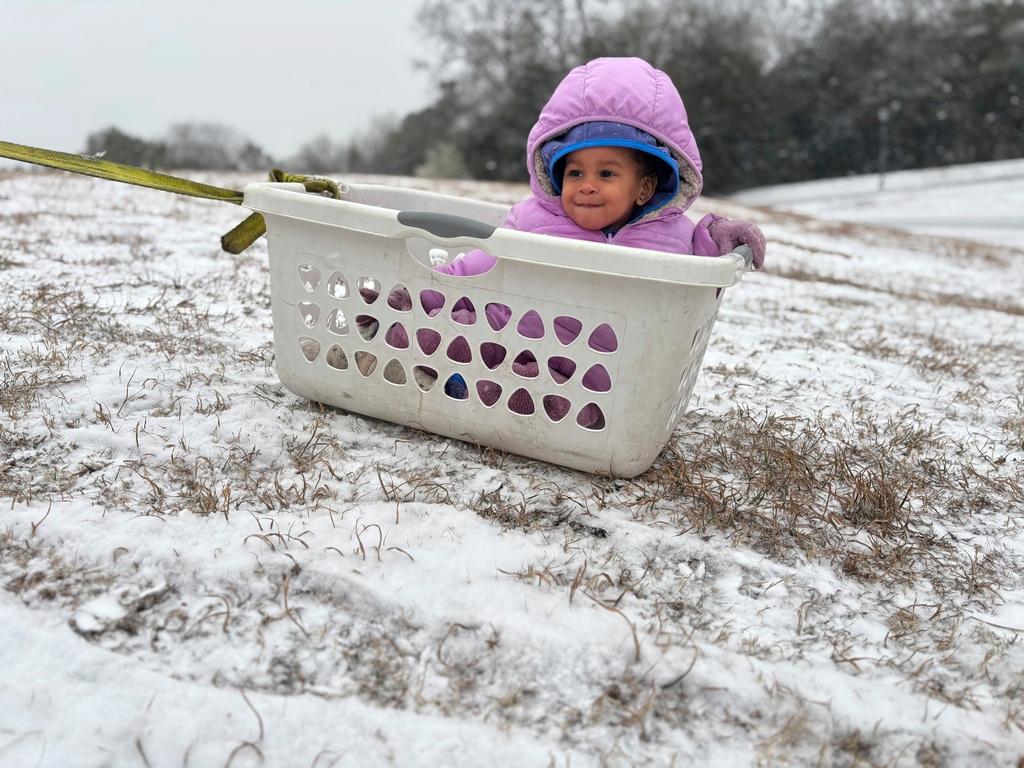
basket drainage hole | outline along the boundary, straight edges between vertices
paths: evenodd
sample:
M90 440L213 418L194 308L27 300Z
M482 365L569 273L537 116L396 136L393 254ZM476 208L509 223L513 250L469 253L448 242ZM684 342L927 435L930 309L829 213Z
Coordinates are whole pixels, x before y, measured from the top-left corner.
M376 318L368 315L356 315L356 325L360 335L366 341L371 341L377 334L379 327L379 323Z
M560 343L567 346L577 339L582 330L583 324L579 319L569 316L557 316L554 320L553 326L555 335Z
M513 362L512 367L513 373L524 378L536 378L539 374L539 367L536 358L533 353L528 350L524 350L517 355Z
M321 271L316 267L309 264L300 264L298 268L299 279L304 289L307 293L313 293L319 285L321 278Z
M485 305L485 314L489 325L495 332L499 332L507 326L511 318L512 312L511 308L507 304L493 302Z
M346 299L349 295L349 287L344 275L339 272L335 272L329 279L327 285L327 291L330 296L336 299Z
M577 424L582 428L594 431L599 431L604 429L606 425L604 414L600 408L596 403L589 403L581 409L577 417Z
M513 392L508 401L508 409L512 412L521 415L532 415L535 411L535 405L532 397L528 391L522 387Z
M555 356L548 359L548 366L549 372L554 382L558 384L563 384L571 378L577 367L576 362L571 359L559 356Z
M606 353L612 353L618 350L618 341L615 332L607 323L603 323L593 330L588 340L588 346L594 351Z
M582 381L582 386L586 389L595 392L608 392L611 388L611 378L606 368L600 364L594 364L584 375Z
M424 312L429 317L434 317L443 309L445 302L445 296L441 292L430 289L425 289L420 291L420 302Z
M457 363L470 363L472 359L471 349L466 338L460 335L455 338L448 346L446 354L447 358Z
M343 371L348 370L348 360L346 354L340 345L335 344L330 347L326 353L325 360L328 366L336 370Z
M409 339L408 334L404 326L399 322L394 322L388 329L385 336L385 342L390 346L397 349L407 349L409 346Z
M558 395L545 395L542 402L546 414L552 422L558 422L565 418L571 408L571 402L565 397Z
M476 385L477 392L480 399L483 404L488 407L494 406L500 398L502 391L501 385L496 382L488 380L479 380Z
M360 373L365 377L372 375L376 368L378 361L376 355L365 351L359 351L355 353L355 359L356 365Z
M344 313L339 308L334 308L328 315L326 322L327 331L335 335L347 335L349 331L347 320Z
M367 304L373 304L379 297L382 287L381 282L373 278L364 276L357 279L356 285L358 293Z
M400 361L396 359L393 359L386 364L383 373L384 380L392 384L399 385L404 385L408 382L406 372Z
M440 333L431 329L419 329L415 332L418 344L423 353L428 356L434 353L440 345L442 338Z
M451 315L453 322L463 325L474 325L477 320L476 308L468 297L463 296L456 301L453 305Z
M491 342L483 342L480 348L481 356L485 366L490 370L496 369L505 359L507 355L507 351L505 347L499 344Z
M436 382L438 377L438 373L435 369L425 366L415 366L413 369L413 377L416 384L419 389L424 392L430 391Z
M457 400L467 400L469 396L467 383L461 374L456 373L451 375L445 383L444 391L447 396Z
M319 340L311 337L299 337L298 340L301 352L307 361L312 362L316 360L320 352L321 344Z
M316 303L308 301L302 301L298 303L298 310L303 323L306 328L312 329L318 324L321 314L321 309Z
M412 298L406 286L402 284L398 284L389 292L387 302L388 306L397 311L404 312L412 311Z
M529 310L520 320L517 326L517 330L519 334L527 338L534 339L541 339L544 335L544 326L543 321L539 314L536 310Z

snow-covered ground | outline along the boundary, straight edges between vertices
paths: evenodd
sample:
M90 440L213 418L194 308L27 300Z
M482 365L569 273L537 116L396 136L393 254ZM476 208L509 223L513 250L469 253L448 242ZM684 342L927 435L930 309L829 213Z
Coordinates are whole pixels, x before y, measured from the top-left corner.
M284 391L274 373L265 243L235 258L218 251L218 237L242 218L240 209L68 175L0 172L0 765L537 766L633 765L1012 766L1024 750L1024 251L706 199L700 208L757 220L770 240L767 268L727 293L689 411L654 468L632 481L595 477L321 407ZM434 187L509 203L524 194L522 187L438 182ZM1020 173L957 198L975 205L983 189L1022 199ZM235 187L245 179L212 175L207 181Z
M1024 247L1024 159L922 170L889 173L882 179L877 175L825 180L747 190L736 195L735 199L747 204L771 207L829 219L894 227L911 231L971 239L1019 249Z

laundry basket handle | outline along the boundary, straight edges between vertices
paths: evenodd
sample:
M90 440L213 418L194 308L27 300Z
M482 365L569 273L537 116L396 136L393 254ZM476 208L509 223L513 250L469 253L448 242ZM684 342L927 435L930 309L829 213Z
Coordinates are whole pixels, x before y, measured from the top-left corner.
M416 211L399 211L397 216L398 221L404 225L424 230L438 237L445 238L470 237L480 239L488 239L494 232L497 227L472 219L443 213Z
M745 271L749 272L753 266L753 254L751 248L746 245L741 245L735 248L733 252L739 255L744 259L745 265Z

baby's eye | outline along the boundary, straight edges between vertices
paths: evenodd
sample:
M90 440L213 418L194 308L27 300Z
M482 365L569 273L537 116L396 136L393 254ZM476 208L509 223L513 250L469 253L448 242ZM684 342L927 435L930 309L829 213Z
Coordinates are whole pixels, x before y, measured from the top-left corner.
M565 176L571 178L578 178L582 176L582 171L575 169L571 169L566 171Z
M603 178L611 178L617 175L614 171L605 169L600 172L600 176Z

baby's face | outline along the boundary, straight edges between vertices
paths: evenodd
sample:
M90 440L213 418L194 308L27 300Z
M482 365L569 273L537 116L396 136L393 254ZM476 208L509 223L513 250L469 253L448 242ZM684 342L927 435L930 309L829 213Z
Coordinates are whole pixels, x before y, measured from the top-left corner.
M646 204L653 195L656 185L656 178L643 175L641 166L631 149L623 147L589 147L572 152L567 158L563 176L561 200L564 210L575 223L589 231L620 227L632 217L634 206Z

